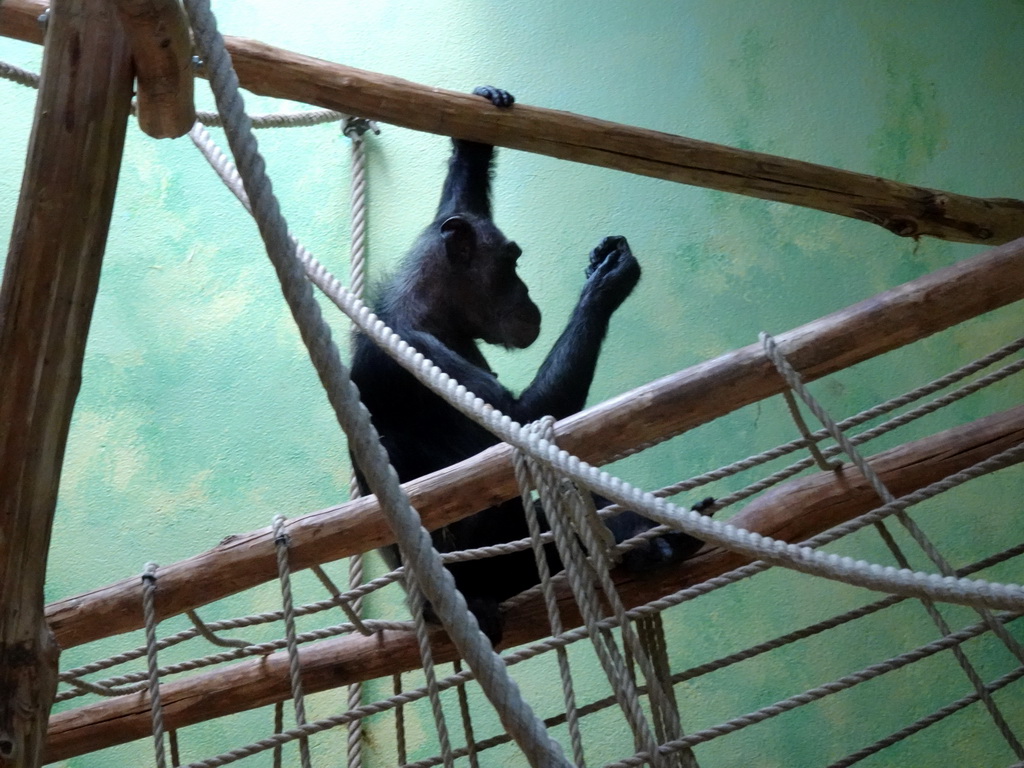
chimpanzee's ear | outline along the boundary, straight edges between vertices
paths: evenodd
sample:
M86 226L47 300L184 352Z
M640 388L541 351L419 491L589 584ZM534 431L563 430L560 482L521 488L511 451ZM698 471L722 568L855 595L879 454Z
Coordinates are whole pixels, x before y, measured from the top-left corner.
M465 263L471 259L476 243L476 239L472 224L462 216L453 216L446 219L440 226L440 230L449 258Z

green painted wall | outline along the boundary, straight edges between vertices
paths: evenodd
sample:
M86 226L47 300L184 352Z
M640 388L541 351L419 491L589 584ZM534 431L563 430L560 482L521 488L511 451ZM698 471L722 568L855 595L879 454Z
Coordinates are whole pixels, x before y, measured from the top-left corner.
M521 101L975 195L1024 197L1024 3L1013 0L823 2L819 0L556 3L539 0L273 3L266 0L216 2L222 31L458 91L489 82L511 89ZM50 561L48 598L72 595L140 571L145 561L172 562L212 546L225 536L266 525L274 514L297 515L344 500L348 474L345 446L297 338L252 224L186 140L157 142L131 130L66 464ZM558 332L578 292L588 251L606 233L627 234L645 270L641 286L616 317L592 396L592 403L754 340L761 329L778 333L981 250L978 246L899 240L879 228L834 216L503 150L496 185L498 221L526 252L521 269L546 317L542 338L530 351L492 356L510 386L524 386ZM951 659L940 658L700 748L703 766L822 766L969 691ZM685 727L694 730L749 711L935 637L919 606L905 605L852 627L678 687ZM773 573L670 613L673 665L684 668L866 601L866 593ZM292 230L340 275L346 266L348 145L335 126L261 133L260 140ZM370 144L370 247L373 273L380 274L400 255L433 210L447 152L446 140L387 126ZM1020 308L1008 308L819 385L816 391L837 414L846 416L975 358L1021 333ZM749 408L615 468L650 489L746 456L794 436L781 403ZM922 523L957 566L1006 545L1019 529L1020 471L1004 473L921 509ZM974 707L864 765L1004 765L1014 759L980 709ZM32 115L33 92L0 81L5 136L0 153L0 239L9 235ZM270 729L270 712L190 728L181 735L185 759L195 759L257 739ZM895 439L908 439L1021 402L1021 384L1007 383ZM589 724L593 764L632 752L631 741L612 713ZM75 768L151 764L149 743L141 742L66 762ZM267 587L202 610L206 619L274 609L281 598ZM559 700L550 665L533 663L520 672L525 691L550 714ZM367 765L393 766L392 720L371 719ZM1012 668L1009 655L986 638L968 646L987 680ZM38 70L40 49L2 38L0 59ZM64 653L65 668L138 642L137 636ZM1024 733L1024 694L1012 688L996 696L1012 724ZM836 551L890 563L873 537L862 534ZM343 735L316 740L318 765L342 765ZM312 697L312 717L341 709L342 693ZM582 702L605 693L597 674L582 677ZM250 111L289 111L297 106L250 97ZM1024 581L1013 563L984 574L996 580ZM432 739L426 714L411 712L410 731ZM483 765L520 765L511 752L487 755ZM969 611L949 610L954 625L972 622ZM393 601L375 606L380 615L399 615ZM718 495L738 486L731 480L713 488Z

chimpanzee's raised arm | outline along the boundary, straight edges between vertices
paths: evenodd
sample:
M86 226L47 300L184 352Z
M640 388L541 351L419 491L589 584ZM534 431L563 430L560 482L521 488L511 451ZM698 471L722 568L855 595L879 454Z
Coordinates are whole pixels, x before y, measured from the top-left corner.
M641 270L624 237L611 236L606 238L592 251L585 284L578 302L565 329L547 356L533 381L518 399L514 407L513 417L525 424L548 414L560 420L583 409L594 375L602 344L612 315L634 288L640 277Z
M459 213L470 213L486 218L491 218L490 191L491 163L494 149L491 145L465 140L453 139L453 151L449 164L449 171L443 186L436 219L442 220ZM495 107L508 108L515 102L514 96L506 91L489 86L481 86L473 90L473 94L487 98Z

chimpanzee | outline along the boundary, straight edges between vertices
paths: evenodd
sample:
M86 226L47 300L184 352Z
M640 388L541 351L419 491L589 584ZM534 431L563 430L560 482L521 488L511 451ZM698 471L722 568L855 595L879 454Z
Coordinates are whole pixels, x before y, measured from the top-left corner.
M515 269L522 250L492 222L490 199L492 145L456 139L435 218L420 236L397 273L382 288L374 308L379 318L464 387L523 425L549 414L559 420L583 409L610 318L639 281L641 270L624 237L608 236L591 252L582 293L567 325L527 389L517 397L499 382L477 345L478 340L511 348L526 348L539 337L541 314ZM399 477L404 482L459 462L499 442L493 435L431 393L362 334L355 335L352 376ZM483 632L497 645L502 631L498 603L539 582L533 552L527 551L448 566ZM524 538L528 534L520 499L514 499L454 523L432 534L435 547L442 552L482 547ZM645 550L630 553L626 565L639 570L690 556L702 543L682 533L671 533L651 541ZM651 521L627 511L607 522L618 543L652 527ZM473 91L503 109L515 101L508 92L485 85ZM381 551L393 568L399 564L395 546ZM553 547L547 548L553 573L562 568ZM366 484L357 467L357 478L365 492Z

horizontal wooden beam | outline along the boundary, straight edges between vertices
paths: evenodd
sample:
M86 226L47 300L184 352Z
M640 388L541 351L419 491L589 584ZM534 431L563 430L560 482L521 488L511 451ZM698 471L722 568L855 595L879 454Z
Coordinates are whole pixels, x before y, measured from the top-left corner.
M1024 298L1024 238L910 282L777 337L777 343L800 373L812 380L912 342L993 309ZM648 384L560 422L556 427L559 445L593 464L601 465L636 447L672 437L744 406L783 391L784 383L756 343ZM276 556L270 527L231 537L209 551L162 567L156 609L164 619L276 578ZM508 447L501 445L405 486L427 529L436 529L517 494ZM302 568L370 550L391 542L391 534L372 496L298 517L288 523L293 567ZM140 579L133 577L52 603L46 613L59 642L65 648L142 627Z
M782 485L749 505L730 521L752 531L793 542L801 541L879 506L879 499L863 476L849 464L840 471L816 474ZM869 462L896 496L904 496L1024 441L1024 406L877 454ZM287 654L279 653L163 685L161 695L165 727L173 729L291 698ZM387 631L368 637L356 634L311 645L301 650L304 691L312 693L420 667L419 653L413 632ZM55 715L50 721L47 761L61 760L147 736L153 726L146 696L130 695L102 701ZM708 547L691 560L640 579L618 571L616 581L626 604L632 607L711 579L747 562L741 555ZM540 598L519 605L507 615L505 644L511 647L534 641L549 634L545 608ZM452 661L457 654L442 630L433 631L433 650L435 662ZM563 587L558 596L566 629L581 624L570 593Z
M900 236L930 236L953 241L999 244L1024 235L1024 201L977 198L910 185L873 176L757 152L743 150L569 113L519 104L510 109L496 110L479 97L439 89L314 58L245 38L225 38L242 86L255 93L308 103L417 130L488 143L673 181L812 208L876 224ZM34 20L45 7L45 0L6 0L0 4L0 34L39 43L40 35Z

